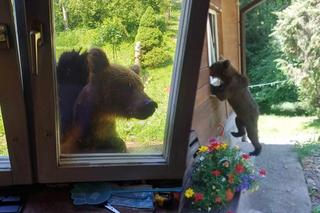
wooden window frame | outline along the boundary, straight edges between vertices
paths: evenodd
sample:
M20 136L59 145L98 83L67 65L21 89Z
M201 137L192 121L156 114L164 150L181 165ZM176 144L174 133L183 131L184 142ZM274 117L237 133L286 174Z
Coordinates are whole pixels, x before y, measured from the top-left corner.
M219 27L219 23L218 18L219 20L219 15L217 11L213 9L209 9L207 23L207 36L208 54L208 63L209 67L215 62L212 55L213 55L212 51L213 51L212 47L214 47L210 44L212 44L212 29L211 31L212 26L210 23L210 15L216 16L214 20L215 22L214 28L215 27L214 31L215 35L215 39L216 47L215 49L216 61L219 60L220 48L219 49L220 44L219 39L219 30L218 32Z
M35 128L35 138L38 182L42 183L117 180L150 179L173 179L182 178L185 168L185 163L194 102L195 98L198 77L199 71L208 10L209 0L186 0L183 4L183 12L180 19L179 31L180 39L178 40L175 57L172 90L169 103L170 108L167 116L166 137L167 142L162 156L156 155L134 155L129 159L120 154L109 155L101 154L75 154L71 156L63 155L59 156L59 131L57 107L57 94L54 56L54 31L52 19L52 5L50 0L31 0L27 2L26 8L28 31L32 30L32 23L42 23L43 44L39 49L39 74L32 77L32 91L34 111L38 112L34 114ZM112 158L113 163L105 157Z
M0 181L0 185L27 184L32 183L32 176L30 154L27 121L27 114L26 114L22 80L21 75L21 64L19 58L19 52L17 47L16 30L13 14L13 3L9 0L0 1L0 24L6 24L8 28L8 36L10 45L9 49L0 49L0 62L1 66L0 73L0 103L4 124L8 150L9 156L7 157L1 157Z

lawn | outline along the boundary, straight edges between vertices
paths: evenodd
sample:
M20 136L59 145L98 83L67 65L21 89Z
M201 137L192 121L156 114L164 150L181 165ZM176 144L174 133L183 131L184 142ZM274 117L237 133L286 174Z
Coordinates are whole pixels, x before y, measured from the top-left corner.
M270 141L270 139L274 140L274 143L286 143L290 142L292 143L296 142L303 143L311 140L316 139L320 136L320 121L316 117L312 116L298 116L292 117L286 116L264 115L259 116L259 134L262 142L266 140Z
M3 121L1 110L1 107L0 109L0 156L6 156L8 155L7 144L6 139L4 126Z

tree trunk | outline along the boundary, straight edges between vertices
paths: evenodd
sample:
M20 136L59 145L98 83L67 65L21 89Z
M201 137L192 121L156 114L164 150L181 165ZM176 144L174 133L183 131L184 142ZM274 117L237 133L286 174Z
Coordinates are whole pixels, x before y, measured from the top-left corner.
M135 50L134 60L134 64L140 66L141 64L141 60L140 62L141 56L141 42L137 41L139 42L136 42L135 47L134 51Z
M68 19L67 10L66 10L64 5L62 3L61 5L63 16L63 22L65 30L68 30L69 28L68 23Z

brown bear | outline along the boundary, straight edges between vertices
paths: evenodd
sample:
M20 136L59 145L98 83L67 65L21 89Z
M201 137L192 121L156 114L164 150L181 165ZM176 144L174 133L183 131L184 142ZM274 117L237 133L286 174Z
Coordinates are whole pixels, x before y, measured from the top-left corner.
M104 52L100 49L94 48L87 53L79 55L79 57L84 57L86 61L88 75L87 82L79 93L73 105L72 125L67 130L63 131L61 146L62 153L69 153L94 151L109 152L126 152L126 147L125 143L118 135L116 131L116 117L145 119L152 115L155 111L157 107L157 103L152 100L144 91L144 86L138 74L134 73L141 71L135 66L132 68L126 68L120 65L110 64ZM58 73L63 71L58 69ZM63 91L59 91L61 94Z
M231 64L229 60L220 60L212 65L210 68L210 77L220 79L222 83L219 86L210 84L212 94L216 95L219 100L227 100L234 110L237 116L235 122L239 132L232 132L231 134L235 137L241 137L245 135L245 131L247 131L248 136L254 147L255 148L253 152L250 152L250 155L254 155L256 156L260 154L262 146L259 142L258 133L258 121L259 113L258 106L251 94L248 87L249 84L247 78L239 73L237 71Z

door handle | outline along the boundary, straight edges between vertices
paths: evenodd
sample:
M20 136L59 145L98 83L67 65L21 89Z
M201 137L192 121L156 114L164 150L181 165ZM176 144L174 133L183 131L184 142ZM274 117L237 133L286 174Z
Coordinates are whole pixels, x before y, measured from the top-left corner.
M29 34L30 38L31 57L31 64L32 74L36 76L37 76L39 72L38 67L39 69L39 47L41 47L43 43L43 37L42 28L40 24L39 26L39 30L31 30Z

